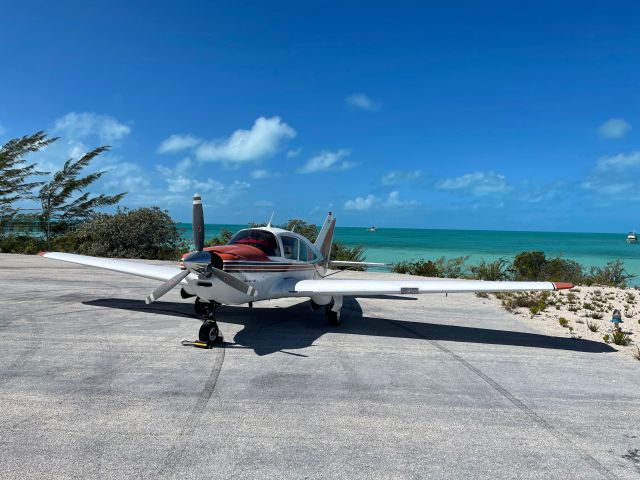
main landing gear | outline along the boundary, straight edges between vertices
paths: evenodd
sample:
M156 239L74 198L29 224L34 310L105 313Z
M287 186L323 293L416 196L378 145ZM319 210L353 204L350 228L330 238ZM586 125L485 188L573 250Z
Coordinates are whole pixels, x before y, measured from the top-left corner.
M197 297L194 305L195 313L203 318L203 323L200 328L199 333L199 340L210 345L217 343L221 343L223 339L216 321L214 317L214 312L221 304L214 302L207 303L198 298Z

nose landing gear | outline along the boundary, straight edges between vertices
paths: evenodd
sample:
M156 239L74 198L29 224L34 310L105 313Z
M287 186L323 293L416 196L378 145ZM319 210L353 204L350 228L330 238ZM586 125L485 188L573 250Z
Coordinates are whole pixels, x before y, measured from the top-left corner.
M199 331L199 340L210 345L223 342L223 338L214 317L215 310L221 305L213 301L206 303L198 297L195 302L194 307L196 314L204 319Z

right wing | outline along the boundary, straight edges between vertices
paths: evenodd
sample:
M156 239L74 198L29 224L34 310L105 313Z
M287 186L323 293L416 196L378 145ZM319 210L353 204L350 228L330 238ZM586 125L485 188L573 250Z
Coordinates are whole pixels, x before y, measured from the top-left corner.
M48 258L94 267L115 271L132 275L163 281L169 280L179 273L185 271L176 266L165 266L149 264L117 259L97 257L57 252L40 252L39 255Z
M572 283L550 282L498 281L444 279L430 280L382 280L352 279L338 280L322 279L320 280L306 280L298 281L290 292L294 296L332 295L337 296L365 296L397 294L457 293L472 292L499 292L522 291L550 291L573 288Z

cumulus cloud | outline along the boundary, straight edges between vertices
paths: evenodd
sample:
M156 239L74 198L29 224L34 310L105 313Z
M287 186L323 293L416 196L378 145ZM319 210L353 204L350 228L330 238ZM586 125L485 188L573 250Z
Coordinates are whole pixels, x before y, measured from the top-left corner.
M250 174L252 178L257 179L263 179L270 178L279 177L282 175L278 172L271 172L265 169L255 169L257 170L253 170Z
M604 138L611 139L618 139L624 137L628 132L631 128L631 125L623 119L619 118L613 118L601 124L598 129L599 135Z
M308 160L303 166L298 169L298 173L313 173L331 170L345 170L355 167L356 163L344 160L343 159L349 156L351 152L346 149L341 149L336 151L325 151L308 159Z
M346 97L345 101L349 107L356 109L364 110L369 111L373 111L378 110L381 106L380 100L374 100L369 97L363 93L355 93Z
M397 191L393 191L389 193L387 200L383 203L385 207L396 208L402 208L407 207L414 206L418 204L415 200L408 201L404 201L400 199L400 193Z
M158 153L174 153L188 149L194 148L202 142L202 139L189 134L173 134L161 142L157 150Z
M505 176L491 172L476 172L456 177L444 179L437 182L436 187L443 190L467 190L476 195L484 195L499 194L508 192L510 188L506 180Z
M125 191L131 193L137 193L142 190L149 188L150 184L148 176L148 172L142 169L140 165L130 162L113 162L105 166L103 170L107 172L104 177L106 180L104 185L106 189L113 190L119 192Z
M71 139L80 140L95 136L103 143L113 143L123 138L131 133L131 128L110 116L86 112L70 112L56 120L54 124L54 132Z
M170 194L177 194L189 192L197 192L207 195L206 202L210 204L215 203L225 205L245 192L251 186L247 182L235 180L232 184L226 185L219 181L211 178L204 180L200 178L195 178L179 165L174 170L165 166L157 165L156 169L164 178L167 184L167 189ZM183 162L187 161L188 159L183 160Z
M298 156L302 152L302 148L298 148L296 149L292 149L288 150L286 154L287 158L294 158Z
M624 153L613 156L605 156L598 159L596 169L600 171L620 170L624 170L640 165L640 151L634 151L636 152Z
M392 171L384 175L381 179L381 183L384 185L394 185L407 182L413 181L418 179L423 176L422 170L415 170L411 171Z
M378 201L376 197L370 194L366 197L357 197L352 200L347 200L344 205L344 208L348 210L357 210L362 211L367 210L374 206Z
M297 132L278 117L265 118L260 116L249 130L236 130L230 137L202 142L195 150L197 160L203 161L235 163L252 162L271 156L288 140L296 136Z

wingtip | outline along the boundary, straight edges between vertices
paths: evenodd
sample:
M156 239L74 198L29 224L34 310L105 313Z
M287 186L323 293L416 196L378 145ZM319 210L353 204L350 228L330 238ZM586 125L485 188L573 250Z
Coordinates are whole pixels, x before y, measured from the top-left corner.
M574 285L572 283L568 282L553 282L554 288L556 290L569 289L574 288Z

